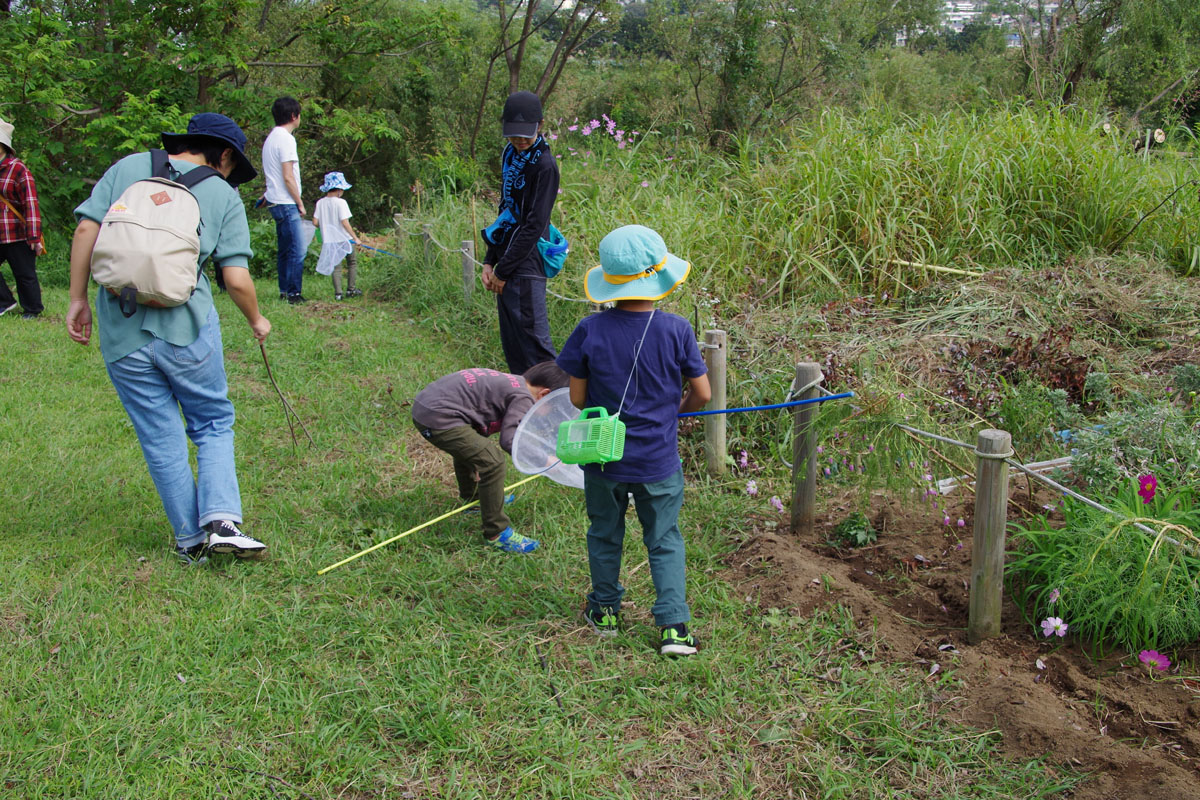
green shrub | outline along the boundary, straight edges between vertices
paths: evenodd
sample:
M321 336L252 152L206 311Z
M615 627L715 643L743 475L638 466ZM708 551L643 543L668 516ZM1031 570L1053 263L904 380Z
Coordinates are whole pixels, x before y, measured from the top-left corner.
M833 528L830 544L836 546L853 548L862 547L874 543L877 539L877 533L866 516L861 512L857 511L850 514Z
M1188 486L1200 483L1200 415L1164 400L1110 413L1101 418L1097 426L1075 431L1072 468L1077 480L1092 497L1117 494L1128 481L1144 474L1153 473L1163 485Z
M1069 499L1064 502L1064 526L1060 529L1051 529L1045 517L1016 528L1012 540L1018 551L1005 569L1017 602L1037 620L1050 616L1061 617L1074 633L1102 647L1113 644L1132 651L1178 647L1200 638L1200 558L1197 553L1200 510L1190 489L1168 492L1160 490L1148 504L1137 495L1137 483L1130 481L1115 502L1116 517ZM1135 527L1137 522L1159 531L1155 536Z

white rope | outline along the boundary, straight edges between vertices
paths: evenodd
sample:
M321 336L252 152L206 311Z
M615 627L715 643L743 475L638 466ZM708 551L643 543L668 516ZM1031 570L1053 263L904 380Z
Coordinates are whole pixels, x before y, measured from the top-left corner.
M978 458L1003 460L1014 468L1062 493L1079 501L1090 507L1116 517L1123 517L1115 511L1033 470L1013 459L1014 451L1004 454L990 454L980 453L973 445L896 423L898 428L946 443L972 450ZM1137 521L1132 524L1142 531L1156 537L1161 533ZM1178 547L1182 546L1179 541L1163 534L1164 540Z

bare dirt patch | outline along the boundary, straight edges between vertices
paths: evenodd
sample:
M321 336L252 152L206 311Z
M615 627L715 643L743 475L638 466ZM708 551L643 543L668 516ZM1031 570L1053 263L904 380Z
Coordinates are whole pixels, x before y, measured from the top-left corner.
M970 504L949 509L951 518L964 517L966 528L939 525L920 501L879 496L873 499L871 521L881 533L876 545L852 551L827 546L827 534L851 506L826 497L812 537L798 537L765 518L728 559L731 581L761 605L807 614L822 604L843 603L860 619L871 620L884 651L892 661L911 665L912 680L939 680L946 674L954 681L943 685L955 696L945 709L951 719L984 730L1000 730L1003 753L1018 760L1047 756L1051 768L1057 765L1086 773L1090 776L1071 796L1084 800L1136 797L1169 800L1196 796L1200 788L1200 683L1181 677L1194 674L1200 646L1179 654L1168 679L1153 679L1123 651L1095 660L1076 643L1047 642L1011 602L1006 602L1002 635L973 647L966 640L971 554Z

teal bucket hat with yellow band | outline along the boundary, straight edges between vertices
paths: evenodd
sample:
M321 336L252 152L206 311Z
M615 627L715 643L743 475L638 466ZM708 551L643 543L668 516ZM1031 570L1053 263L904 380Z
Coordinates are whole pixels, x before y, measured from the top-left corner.
M588 271L585 281L585 293L590 302L601 303L622 300L658 300L668 295L688 277L691 264L669 253L662 237L652 229L639 225L627 225L612 231L601 240L598 250L601 264Z

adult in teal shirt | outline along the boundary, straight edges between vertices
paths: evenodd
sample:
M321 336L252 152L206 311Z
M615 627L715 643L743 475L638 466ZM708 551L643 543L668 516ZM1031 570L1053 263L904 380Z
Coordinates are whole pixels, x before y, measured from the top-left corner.
M225 178L210 177L192 187L202 218L197 289L186 304L163 309L139 305L131 317L123 316L116 295L98 287L95 302L101 352L111 380L137 434L148 468L174 532L176 556L187 565L204 563L211 552L254 558L265 555L266 545L240 530L243 517L234 459L233 434L234 410L228 396L220 326L207 276L199 269L210 256L223 272L226 288L260 342L269 335L271 324L259 311L254 284L249 274L250 238L244 206L235 187L258 175L245 153L246 136L230 118L212 112L192 116L186 134L162 133L171 168L181 174L206 164ZM91 257L105 213L130 185L151 175L151 154L139 153L125 157L110 168L75 212L78 221L70 254L70 303L65 323L70 337L84 346L91 340L92 312L87 296ZM188 438L196 445L197 474L193 476L188 457Z

